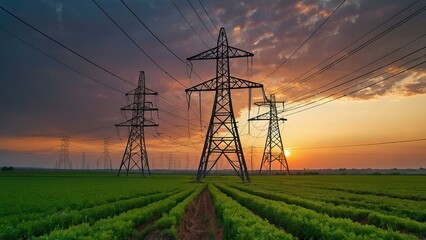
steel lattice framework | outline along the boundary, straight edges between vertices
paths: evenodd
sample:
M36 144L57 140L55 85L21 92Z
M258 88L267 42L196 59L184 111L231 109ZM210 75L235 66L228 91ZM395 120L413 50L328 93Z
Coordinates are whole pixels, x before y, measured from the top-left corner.
M190 97L192 92L209 91L215 91L215 95L213 107L209 125L195 181L199 181L206 176L222 157L226 158L232 167L244 182L250 181L235 118L232 105L231 94L231 89L258 88L263 88L264 85L249 81L230 76L230 70L229 61L231 58L254 57L252 53L233 47L228 45L228 40L223 26L220 30L217 42L218 46L186 59L189 61L196 60L216 60L216 77L212 79L192 87L185 90L188 97L188 102L190 102Z
M150 172L149 165L144 136L144 127L154 127L159 126L152 120L152 113L149 118L145 113L147 112L158 111L158 108L154 108L154 104L146 99L148 95L157 95L158 93L145 87L145 75L144 71L140 71L139 79L137 88L125 95L128 96L133 96L133 102L125 107L121 108L122 111L132 111L132 117L123 123L117 124L114 126L121 127L127 127L129 130L129 135L125 151L119 168L118 175L120 174L123 168L126 170L126 175L128 175L129 171L136 167L140 170L144 176L146 169L150 176Z
M259 173L261 175L262 169L266 169L267 174L271 174L272 168L272 164L274 161L278 161L281 168L285 169L287 174L289 175L289 169L287 161L285 154L280 131L279 126L279 121L285 121L288 119L278 117L278 114L284 112L284 101L275 101L275 95L271 94L269 100L267 97L265 102L258 102L254 104L261 106L269 106L269 111L249 119L249 121L260 120L264 120L269 121L268 131L261 163ZM281 103L283 105L282 110L278 113L277 107L277 103Z
M109 140L108 138L104 138L103 146L103 150L104 168L106 170L112 170L112 162L111 158L109 154Z
M72 164L69 158L69 137L67 136L65 136L61 138L61 150L59 159L56 165L56 168L60 170L61 166L65 169L68 168L68 169L72 169Z

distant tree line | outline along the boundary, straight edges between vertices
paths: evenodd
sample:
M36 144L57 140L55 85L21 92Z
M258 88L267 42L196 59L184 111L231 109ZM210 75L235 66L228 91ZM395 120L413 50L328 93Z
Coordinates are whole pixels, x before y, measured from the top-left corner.
M11 166L9 167L5 166L1 168L1 171L13 171L14 169L15 168Z

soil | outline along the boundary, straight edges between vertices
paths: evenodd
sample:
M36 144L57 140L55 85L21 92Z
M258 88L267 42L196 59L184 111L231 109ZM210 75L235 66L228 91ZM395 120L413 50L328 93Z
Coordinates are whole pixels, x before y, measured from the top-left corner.
M195 200L189 205L187 210L181 221L180 226L178 230L178 239L185 240L202 239L206 239L223 240L223 228L217 225L216 220L215 207L212 200L209 192L206 187Z

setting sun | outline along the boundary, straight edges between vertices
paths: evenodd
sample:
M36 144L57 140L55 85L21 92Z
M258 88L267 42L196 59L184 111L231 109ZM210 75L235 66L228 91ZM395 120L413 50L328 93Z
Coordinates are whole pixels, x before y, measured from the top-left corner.
M291 155L291 151L287 149L285 149L284 153L286 157L290 156Z

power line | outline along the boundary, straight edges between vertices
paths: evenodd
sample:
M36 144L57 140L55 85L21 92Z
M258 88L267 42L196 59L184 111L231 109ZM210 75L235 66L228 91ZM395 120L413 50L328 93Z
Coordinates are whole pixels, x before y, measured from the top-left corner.
M155 65L162 71L171 78L185 88L187 88L183 83L178 80L166 71L145 51L141 48L139 44L134 41L124 30L104 9L95 1L97 0L92 0L95 4L111 21L120 29L122 33L126 35L126 36L142 53Z
M218 27L217 27L211 18L203 4L201 0L198 0L203 9L210 21L215 28L217 32L218 31L219 31Z
M134 41L132 37L108 14L96 1L97 0L92 0L99 9L109 18L134 45L146 56L161 70L165 73L171 78L182 86L186 88L186 86L181 82L174 77L163 69L159 64L142 49L139 44ZM122 3L139 21L159 42L177 58L186 65L186 62L181 59L156 36L130 8L124 1L121 1ZM180 107L174 104L170 104L173 106L174 105L178 109L180 109ZM161 99L168 100L165 98L160 96ZM194 74L200 79L200 78L195 72ZM167 111L165 110L163 109L163 111Z
M297 111L286 115L287 116L293 115L310 109L320 106L325 104L339 99L353 94L362 90L378 84L407 71L421 65L425 63L426 61L422 61L424 62L419 63L404 70L399 71L399 72L392 75L388 77L374 83L368 85L364 87L351 92L340 96L338 97L322 103L312 106L308 108ZM343 89L345 90L349 89L347 88L348 89Z
M340 145L333 146L329 146L309 147L302 147L290 148L293 150L306 150L321 149L340 148L360 147L367 146L372 146L383 145L392 144L409 143L413 142L426 141L426 138L420 138L420 139L400 140L389 141L383 142L368 143L360 144Z
M48 54L39 48L31 44L15 35L3 28L0 28L4 31L10 34L16 38L20 40L29 46L39 51L50 58L65 66L75 72L80 74L85 77L97 83L116 91L125 94L124 92L117 89L91 77L64 63L58 59ZM31 25L9 11L0 6L0 8L17 19L41 34L46 37L63 47L75 54L82 57L82 58L99 67L109 73L121 79L122 78L119 77L115 74L108 70L101 67L97 64L88 59L69 48L61 43L50 37ZM117 23L116 25L127 35L121 28ZM126 80L122 79L128 83L134 85ZM95 4L99 6L94 0ZM135 44L138 46L136 43Z
M139 22L140 23L144 26L144 28L148 30L154 38L158 41L173 55L178 59L185 64L187 63L181 58L173 51L160 39L156 36L156 35L136 14L123 0L121 0L121 2L127 9ZM92 1L96 2L95 0ZM104 13L106 14L105 10ZM100 7L99 4L98 7Z
M180 14L184 19L190 27L192 30L197 36L202 43L208 48L210 48L195 30L191 24L190 23L185 16L177 6L173 0L170 0L170 1L178 11Z
M165 48L181 62L187 67L189 67L189 66L186 61L181 58L165 44L162 40L158 38L154 32L140 19L137 15L124 1L125 0L121 0L121 2L131 13L144 27L146 29L153 35L155 39L161 43ZM200 80L202 80L199 75L195 72L193 70L194 75ZM92 0L94 1L96 0Z
M186 109L171 102L166 98L161 96L162 95L158 95L158 96L164 103L168 104L168 105L180 110L185 111L186 111Z
M304 42L295 49L291 55L287 58L275 69L268 75L262 80L265 80L271 76L273 74L287 62L306 44L320 28L324 25L339 8L343 5L346 0L343 0L324 21L312 32Z
M425 7L422 8L413 13L380 33L371 38L354 49L348 52L341 57L333 61L315 72L289 87L286 88L282 87L277 89L276 92L280 91L285 92L293 88L298 85L311 79L341 62L369 45L379 39L386 35L400 26L413 18L425 10ZM304 73L300 75L291 81L289 82L295 82L303 76L319 66L326 62L340 53L344 52L348 48L386 23L391 20L404 11L413 5L417 2L413 3L397 13L390 18L359 38L331 56L321 62Z
M393 50L371 62L355 70L336 79L319 87L304 94L297 98L297 99L289 101L288 103L294 103L302 101L314 96L321 94L329 90L325 90L315 93L314 92L332 84L365 68L370 66L375 63L402 49L411 44L426 36L426 34L422 34L422 35L413 40L412 40L396 49ZM379 69L374 70L360 76L364 76L377 70ZM391 63L386 65L385 66L389 65L395 62L395 61ZM399 58L397 61L400 60Z
M50 40L54 42L65 49L83 59L87 62L91 64L113 76L131 85L135 86L136 85L110 71L96 63L79 53L67 46L50 36L46 34L26 21L14 14L8 10L1 6L0 5L0 9L1 9L22 23L26 25L40 34L44 36Z
M211 36L213 40L215 40L214 36L212 34L206 26L204 22L203 21L194 7L190 1L191 0L187 0L190 5L192 9L195 13L198 18L204 27L210 35Z
M39 48L22 39L10 32L0 26L0 29L11 35L24 43L29 46L35 49L48 57L61 64L65 66L75 72L97 83L116 91L120 93L125 94L124 92L117 89L101 82L89 76L88 76L74 68L68 65L56 58L50 55ZM101 129L107 128L108 126L104 127L97 127L92 129L82 130L77 131L78 133L83 132ZM187 119L180 116L167 111L163 109L163 111L173 116L180 118L184 120L188 120ZM170 103L170 105L179 106ZM165 102L167 101L168 103L167 99L164 98ZM160 98L162 98L161 95Z
M308 97L308 98L316 95L324 93L344 85L366 76L372 73L389 66L403 59L413 55L425 49L426 47L422 47L422 48L415 50L414 51L399 58L391 62L376 68L368 72L355 77L337 85L331 87L327 89L323 90L316 94L309 96ZM317 101L317 100L310 103L304 104L296 104L296 105L286 109L286 111L293 111L291 110L297 109L304 106L312 104L312 103ZM398 67L401 67L416 60L420 59L424 57L424 55L420 57L419 57L404 64ZM379 76L389 72L385 72L383 73L378 75L372 78L380 77ZM337 91L337 92L331 95L332 96L342 91ZM323 97L321 100L324 99Z
M93 78L85 74L78 70L63 62L57 58L51 55L39 48L25 40L21 38L7 30L0 26L0 29L12 36L26 45L36 50L51 59L58 63L75 72L90 80L95 82L103 86L120 93L125 94L125 92L124 92Z
M390 72L391 71L387 71L385 72L377 75L371 78L365 80L357 84L348 87L342 90L340 90L327 96L321 98L304 104L300 104L285 110L286 112L290 111L294 111L296 109L302 108L328 98L333 96L341 92L343 92L357 85L365 83L372 79L374 79L380 77L380 76ZM351 82L371 73L381 68L378 68L370 72L351 79L347 81L335 86L321 92L322 93L327 92L327 91L341 86L347 83ZM407 62L397 67L399 67L400 68L408 64L418 60L425 57L423 55ZM426 47L422 47L424 48L419 49L414 52L407 55L393 62L391 63L393 63L409 56L417 52L426 48ZM391 64L388 64L383 67L389 65Z

